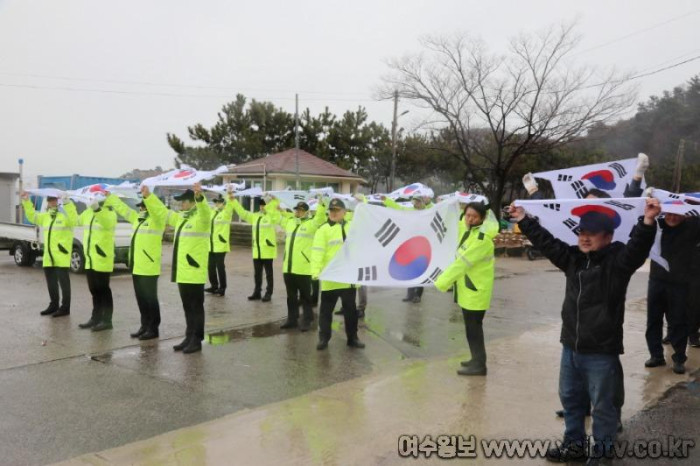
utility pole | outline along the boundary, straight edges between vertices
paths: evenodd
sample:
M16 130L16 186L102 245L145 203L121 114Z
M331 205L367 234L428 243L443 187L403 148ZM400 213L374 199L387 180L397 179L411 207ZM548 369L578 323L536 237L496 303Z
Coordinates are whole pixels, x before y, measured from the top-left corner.
M296 190L300 190L300 184L299 161L299 115L298 110L299 103L298 98L298 94L295 94L295 152L296 174Z
M24 190L23 187L23 166L24 162L23 158L18 158L19 168L19 197L21 198ZM17 223L24 223L23 208L20 200L18 212L19 218L17 219Z
M681 180L683 159L685 148L685 140L681 138L679 144L676 161L673 174L672 187L675 193L679 193L680 191Z
M394 190L395 178L396 162L397 128L397 121L398 117L397 113L398 109L398 90L394 90L394 106L392 126L392 150L391 167L389 192L392 192Z

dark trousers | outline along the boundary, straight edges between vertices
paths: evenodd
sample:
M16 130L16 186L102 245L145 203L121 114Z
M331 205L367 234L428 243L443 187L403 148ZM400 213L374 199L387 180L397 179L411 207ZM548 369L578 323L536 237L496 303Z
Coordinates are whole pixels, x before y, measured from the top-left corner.
M186 324L186 336L191 339L201 342L204 338L204 326L205 322L204 307L204 284L191 284L177 283L185 314Z
M483 320L485 315L485 311L474 311L463 309L462 310L465 326L467 341L469 346L472 359L476 367L486 367L486 355L483 328Z
M141 327L148 330L153 331L157 333L161 320L158 296L158 282L159 276L154 276L132 275L134 289L141 318Z
M59 309L59 285L62 294L61 309L70 310L71 298L71 289L69 273L69 268L65 267L44 267L44 271L50 300L50 306L55 309Z
M319 324L319 339L327 341L331 339L331 327L334 309L339 298L341 301L341 305L344 310L345 329L348 341L357 340L358 317L355 300L356 300L356 288L343 289L324 291L321 292L321 296Z
M88 287L92 297L93 306L91 319L96 322L112 323L113 303L112 292L110 286L110 272L98 272L90 269L86 271Z
M424 288L422 287L411 287L407 289L407 298L410 299L414 299L412 298L417 297L421 298L422 297Z
M318 280L312 280L312 294L311 298L312 306L314 307L318 306L320 297L320 281Z
M288 322L297 322L299 317L299 300L303 308L303 319L307 322L313 321L313 314L311 304L311 297L312 287L310 275L304 275L285 273L284 278L287 294Z
M700 331L700 278L700 272L696 272L697 275L693 278L690 285L687 308L688 310L688 332L689 336L697 336Z
M210 251L209 256L208 270L209 280L212 288L225 290L227 286L226 271L224 262L226 254L225 252L215 253Z
M254 267L254 279L255 285L254 294L261 295L263 267L264 268L266 279L266 294L271 295L273 292L273 287L274 283L273 278L273 259L253 259Z
M688 284L673 283L654 279L650 279L648 285L648 300L646 339L651 357L663 358L664 354L662 343L663 318L665 313L668 324L668 337L674 350L673 361L683 363L687 360L686 351L688 336L688 317L687 312Z
M618 395L620 359L618 354L590 354L578 353L564 345L562 352L560 367L559 390L560 400L564 408L565 430L564 439L565 443L574 443L583 445L585 441L585 417L590 405L592 405L592 430L597 452L603 453L602 448L608 448L615 439L617 430L618 410L615 405Z

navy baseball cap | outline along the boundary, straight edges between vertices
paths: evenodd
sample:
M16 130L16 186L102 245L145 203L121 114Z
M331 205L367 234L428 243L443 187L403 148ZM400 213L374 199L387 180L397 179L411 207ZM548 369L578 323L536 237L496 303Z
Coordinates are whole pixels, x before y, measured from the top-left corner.
M309 211L309 206L306 202L300 201L294 208L294 210L298 210Z
M329 208L329 210L343 209L343 210L347 209L343 201L337 198L335 198L330 201Z
M183 201L185 200L194 201L195 199L194 191L190 190L192 189L187 189L185 192L177 196L174 196L174 199L178 201Z
M614 220L609 216L603 213L594 211L589 211L581 216L581 219L579 223L579 230L591 233L608 232L613 233L615 229Z

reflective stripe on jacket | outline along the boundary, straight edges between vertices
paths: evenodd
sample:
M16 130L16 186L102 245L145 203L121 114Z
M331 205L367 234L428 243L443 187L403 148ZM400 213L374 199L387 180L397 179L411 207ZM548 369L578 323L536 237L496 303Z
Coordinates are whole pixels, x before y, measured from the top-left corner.
M112 193L105 202L105 206L110 206L123 218L132 224L133 230L129 252L129 265L133 275L146 276L159 276L161 272L162 252L162 238L165 226L165 218L162 213L158 216L147 211L144 218Z
M27 220L31 223L43 228L43 267L61 267L66 268L70 267L71 255L73 244L73 227L77 225L77 215L74 204L71 202L64 204L65 213L57 212L54 216L50 212L40 213L36 212L32 203L28 200L22 200L22 204Z

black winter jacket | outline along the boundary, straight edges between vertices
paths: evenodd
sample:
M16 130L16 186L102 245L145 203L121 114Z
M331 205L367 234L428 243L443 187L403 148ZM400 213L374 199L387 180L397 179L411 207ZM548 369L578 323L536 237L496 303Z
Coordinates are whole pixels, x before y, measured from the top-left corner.
M649 226L640 221L635 227L627 244L615 242L600 250L588 253L581 252L577 246L572 246L554 237L534 219L527 217L519 222L521 230L538 250L566 275L566 290L561 312L562 320L561 343L579 353L602 353L619 354L623 353L623 330L625 299L629 281L634 272L644 263L654 242L656 225Z
M669 227L662 218L657 221L661 230L661 256L669 262L669 272L655 262L651 264L650 279L676 283L691 283L692 274L697 272L699 265L693 263L698 260L697 255L697 250L700 239L700 218L691 217L674 227Z

